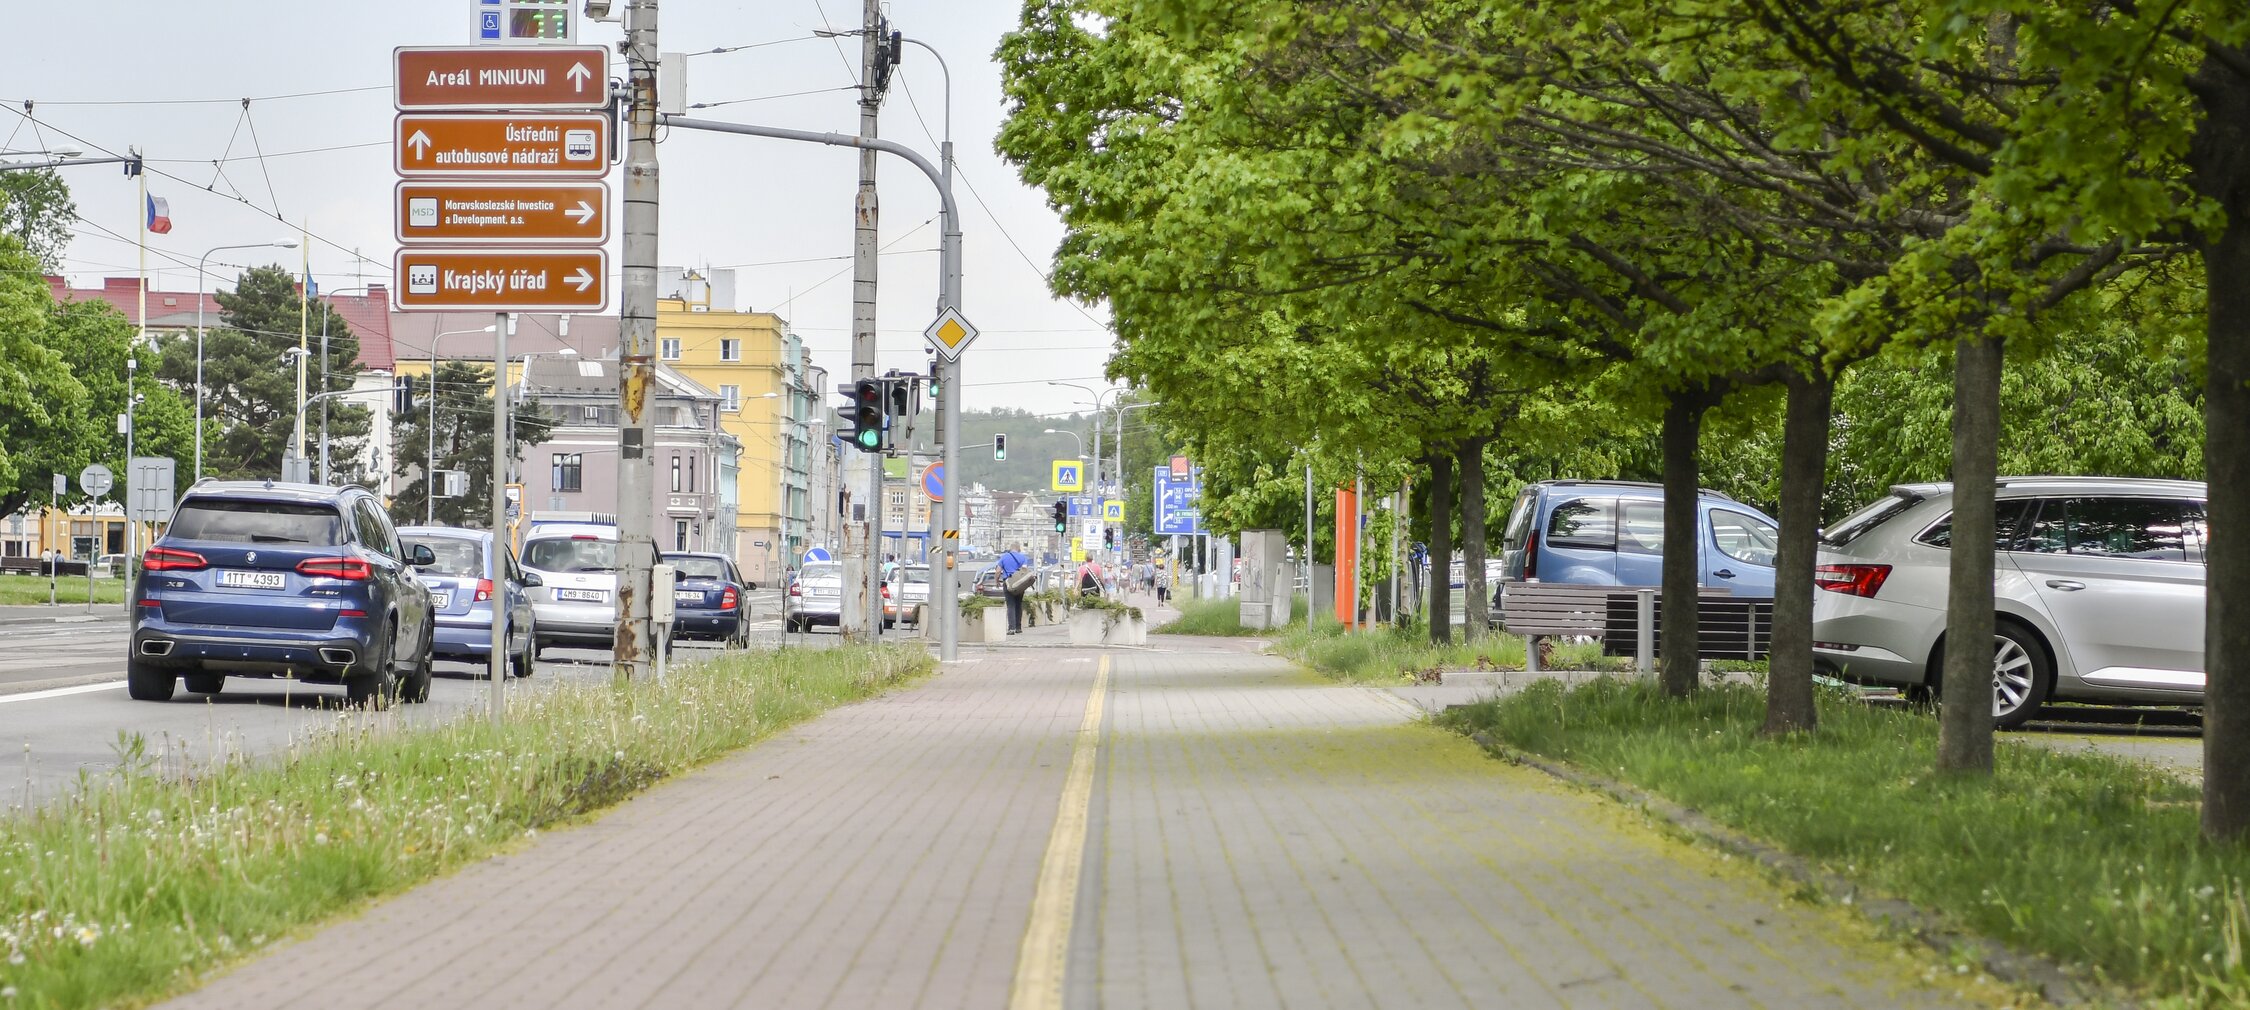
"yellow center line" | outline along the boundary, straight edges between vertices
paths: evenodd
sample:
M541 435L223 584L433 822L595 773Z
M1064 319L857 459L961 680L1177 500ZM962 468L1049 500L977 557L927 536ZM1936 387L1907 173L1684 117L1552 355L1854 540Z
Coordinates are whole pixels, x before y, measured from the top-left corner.
M1081 875L1097 746L1111 658L1103 655L1074 745L1054 825L1044 854L1019 955L1009 1004L1010 1010L1059 1010L1063 1003L1064 978Z

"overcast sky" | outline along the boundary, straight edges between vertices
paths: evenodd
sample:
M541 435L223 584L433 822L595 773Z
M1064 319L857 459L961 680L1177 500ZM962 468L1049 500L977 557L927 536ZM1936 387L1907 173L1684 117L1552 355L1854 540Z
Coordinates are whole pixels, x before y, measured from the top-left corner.
M394 46L472 43L474 0L390 0L384 3L308 3L301 0L112 0L100 3L10 3L10 50L0 69L1 151L78 148L91 155L139 146L151 162L150 193L169 199L173 232L149 238L152 289L194 291L195 261L216 246L292 237L299 222L310 225L312 270L327 291L388 280L392 252L391 55ZM1109 347L1104 306L1081 307L1050 297L1041 276L1062 233L1054 214L991 150L1003 110L994 47L1020 16L1017 0L898 0L889 7L895 27L936 47L952 65L958 198L965 211L965 312L983 333L965 357L966 405L1066 412L1083 393L1045 383L1049 379L1098 386ZM849 372L851 209L857 163L849 150L675 130L662 138L662 263L736 269L739 308L781 312L835 376ZM858 28L858 0L672 1L663 4L661 48L669 53L780 43L689 59L689 101L727 104L692 116L841 133L855 132L858 41L807 38L819 27ZM879 367L919 370L936 296L937 201L932 187L905 162L887 158L881 170L882 240ZM115 166L67 170L81 217L65 268L79 285L135 273L136 188ZM925 50L910 45L883 112L883 135L935 155L944 116L943 77ZM298 262L296 250L264 255L228 251L211 256L212 273L224 279L245 263ZM582 40L615 48L618 26L591 23ZM36 124L19 114L29 99Z

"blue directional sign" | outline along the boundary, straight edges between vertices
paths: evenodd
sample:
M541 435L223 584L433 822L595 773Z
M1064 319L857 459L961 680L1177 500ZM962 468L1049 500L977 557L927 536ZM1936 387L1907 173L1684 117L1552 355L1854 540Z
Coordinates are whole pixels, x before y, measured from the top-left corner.
M1169 467L1157 467L1154 471L1154 513L1153 532L1158 535L1197 535L1202 533L1198 500L1201 490L1199 469L1186 479L1173 479Z

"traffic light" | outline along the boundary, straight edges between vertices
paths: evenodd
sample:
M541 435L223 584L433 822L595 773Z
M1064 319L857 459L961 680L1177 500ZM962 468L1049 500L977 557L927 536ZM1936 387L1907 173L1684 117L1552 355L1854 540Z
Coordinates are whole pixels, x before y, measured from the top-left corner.
M994 459L999 462L1007 459L1007 436L1003 434L995 434L993 443Z
M1052 504L1052 510L1055 532L1062 533L1067 532L1068 505L1066 501L1059 499Z
M851 439L855 447L868 452L880 452L883 446L885 416L882 383L872 378L864 378L855 382L849 417L853 427Z
M1112 549L1115 547L1115 530L1105 526L1103 533L1104 549Z

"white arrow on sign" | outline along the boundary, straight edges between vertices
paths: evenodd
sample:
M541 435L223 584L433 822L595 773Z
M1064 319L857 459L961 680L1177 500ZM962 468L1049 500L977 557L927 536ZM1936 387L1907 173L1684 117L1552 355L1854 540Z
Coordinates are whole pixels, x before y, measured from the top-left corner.
M424 157L427 150L433 143L429 137L422 130L417 130L407 139L407 145L414 150L417 158Z
M581 199L575 209L570 209L563 211L567 216L575 218L577 223L583 226L589 223L597 212L593 206L587 201Z
M574 285L579 292L583 293L594 283L595 279L584 267L580 267L574 274L565 278L566 282Z
M573 65L566 75L572 82L576 91L583 92L588 79L593 76L592 71L581 62Z

